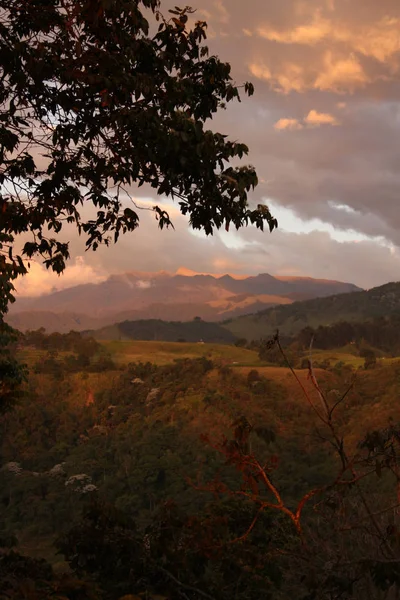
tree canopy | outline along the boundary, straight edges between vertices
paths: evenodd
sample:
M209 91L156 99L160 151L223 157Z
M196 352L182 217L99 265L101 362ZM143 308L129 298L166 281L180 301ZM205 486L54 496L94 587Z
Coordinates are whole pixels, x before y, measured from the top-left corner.
M45 266L61 273L69 256L68 242L58 235L66 224L72 224L86 237L86 247L95 249L102 243L116 242L120 234L135 230L139 223L138 209L129 192L146 183L158 194L177 199L181 212L188 217L191 226L211 234L215 228L253 224L262 230L266 224L271 231L278 225L265 205L249 208L247 193L257 185L257 174L252 166L237 166L238 160L248 153L248 147L206 127L206 122L230 100L240 100L239 89L231 77L231 66L209 53L206 44L206 22L198 21L191 25L193 11L190 7L170 9L168 19L161 14L158 0L0 0L0 314L6 312L8 302L13 300L13 279L26 272L26 261L35 256L42 256ZM172 225L168 213L156 206L154 211L160 227ZM15 248L18 234L31 234L20 252ZM244 83L244 93L252 95L252 83ZM94 207L89 218L82 209L86 204Z

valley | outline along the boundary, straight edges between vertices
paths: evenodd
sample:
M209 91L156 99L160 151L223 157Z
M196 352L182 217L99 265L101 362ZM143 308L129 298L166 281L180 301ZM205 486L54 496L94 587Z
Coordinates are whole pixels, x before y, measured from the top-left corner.
M379 477L371 466L368 437L390 429L395 437L399 420L397 398L400 391L400 358L378 358L372 367L365 368L363 358L355 346L313 351L312 378L308 366L301 366L310 351L284 346L294 370L277 362L274 346L268 350L225 344L124 340L97 341L76 333L47 335L39 330L19 339L17 354L30 368L24 399L13 410L0 417L2 467L0 471L0 536L27 557L46 559L54 570L39 585L56 585L83 586L74 579L75 573L82 573L86 586L94 579L102 590L96 598L117 600L127 594L140 598L174 595L177 583L161 575L163 567L187 587L201 562L199 581L209 592L215 585L212 572L228 578L226 561L217 554L210 556L206 545L221 546L238 573L229 581L236 586L241 581L254 600L265 583L273 600L281 600L293 584L290 573L298 580L302 571L301 552L285 515L268 508L274 496L254 483L247 462L253 456L269 465L267 471L289 512L313 489L320 489L317 499L305 502L303 528L316 527L313 510L333 510L332 516L319 524L313 535L325 544L326 527L331 532L330 553L337 553L335 521L350 528L348 542L353 534L352 510L344 522L341 505L330 509L331 495L341 492L333 483L343 469L331 443L329 427L319 418L321 389L331 410L343 398L336 408L333 431L342 438L346 451L374 506L389 507L396 499L394 478L383 462ZM341 501L357 508L358 515L363 514L357 490L350 485ZM120 547L125 553L120 559L122 571L107 571L107 563ZM267 504L251 534L246 534L260 499ZM362 562L373 535L369 530L357 554ZM256 555L262 547L270 558L269 566L257 565ZM289 571L284 552L297 552L299 559ZM166 557L161 537L164 531L173 549ZM140 540L151 538L151 558ZM381 464L385 448L372 460ZM85 540L95 538L97 544L89 549ZM219 523L221 507L229 519ZM352 577L343 565L341 577ZM246 533L244 542L231 542ZM340 477L346 487L346 469ZM383 511L382 524L391 512ZM242 443L240 454L233 448ZM140 574L144 563L147 574ZM267 525L270 535L262 533Z

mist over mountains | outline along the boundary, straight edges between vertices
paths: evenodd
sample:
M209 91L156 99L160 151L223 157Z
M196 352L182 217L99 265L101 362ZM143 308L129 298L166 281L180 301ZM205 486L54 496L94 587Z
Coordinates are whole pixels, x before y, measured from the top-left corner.
M282 277L263 273L256 276L248 276L200 274L180 268L176 273L160 272L156 273L130 272L111 276L101 283L87 283L37 297L19 297L6 318L11 325L23 331L43 327L49 332L66 332L72 329L79 331L98 328L126 320L159 319L170 321L189 321L196 317L209 321L218 321L255 312L277 305L291 304L296 301L322 297L361 290L356 286L350 283L301 277Z

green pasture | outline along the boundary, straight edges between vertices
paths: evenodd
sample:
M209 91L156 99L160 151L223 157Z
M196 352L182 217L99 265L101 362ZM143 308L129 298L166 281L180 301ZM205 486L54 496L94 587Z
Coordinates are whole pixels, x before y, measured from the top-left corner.
M143 341L132 340L128 341L105 341L101 342L117 364L126 364L130 362L151 362L155 364L161 365L170 363L177 359L206 357L211 360L220 361L226 364L230 364L234 363L250 365L259 364L258 353L254 351L227 345L207 343L195 343L151 341Z

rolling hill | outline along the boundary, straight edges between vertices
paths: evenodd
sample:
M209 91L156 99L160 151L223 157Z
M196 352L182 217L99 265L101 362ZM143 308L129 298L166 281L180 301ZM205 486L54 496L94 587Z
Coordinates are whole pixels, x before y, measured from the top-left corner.
M305 327L309 326L314 328L320 325L329 325L341 321L358 322L377 317L400 313L400 282L393 282L365 291L361 291L345 294L337 294L324 298L317 298L300 302L295 302L287 306L278 306L250 315L244 316L224 322L223 325L231 332L238 337L249 339L257 339L270 336L278 330L285 335L294 335Z
M223 344L231 344L236 340L236 336L228 330L217 323L207 322L198 319L188 322L170 322L159 320L148 320L126 321L102 328L102 329L87 332L98 341L109 340L118 340L122 341L133 340L151 341L182 342L203 342Z

